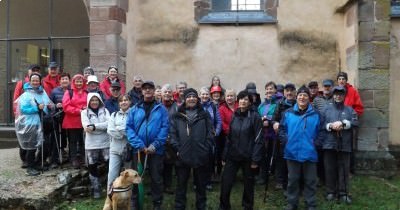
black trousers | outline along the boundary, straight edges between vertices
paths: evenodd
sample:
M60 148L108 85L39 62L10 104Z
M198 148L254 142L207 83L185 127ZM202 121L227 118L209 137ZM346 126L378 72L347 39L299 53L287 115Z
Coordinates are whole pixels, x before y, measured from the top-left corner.
M164 164L163 163L164 158L163 155L151 154L152 155L148 155L147 163L147 167L149 170L149 174L144 174L143 178L145 178L149 176L150 174L151 182L151 189L152 201L154 206L161 206L163 198L163 175L162 177ZM137 154L134 154L133 159L133 170L137 170L138 159ZM136 200L137 194L138 193L136 184L135 189L133 193L134 200ZM145 154L141 155L141 163L144 164Z
M350 187L349 183L350 177L349 179L350 167L350 160L351 152L342 152L334 150L324 150L324 162L325 166L326 184L326 188L327 194L337 194L337 192L339 196L347 195Z
M219 209L224 210L231 210L230 197L231 191L234 184L237 172L241 168L243 172L244 184L244 190L242 196L242 205L245 210L252 210L254 203L254 182L255 178L254 178L258 171L257 169L253 169L249 166L251 166L251 161L239 161L227 160L222 175L221 181L221 185L220 204Z
M175 210L182 210L186 209L186 202L187 186L188 182L191 172L192 168L188 166L182 165L178 165L180 166L176 166L177 182L176 194L175 201ZM193 168L194 179L194 183L196 186L195 193L196 191L196 210L206 210L206 184L208 180L209 170L209 165L205 165L197 168Z
M83 138L83 128L78 128L74 129L67 129L68 138L69 144L69 149L70 161L76 160L78 158L78 154L81 154L79 155L84 156L84 147L85 149Z
M288 179L288 168L286 160L284 158L284 151L285 145L282 144L277 142L276 162L275 160L276 167L275 174L276 178L276 182L283 185L284 189L288 188L287 187Z
M30 168L34 168L36 167L35 160L36 151L38 150L35 149L33 150L24 150L25 159L27 163L29 169Z

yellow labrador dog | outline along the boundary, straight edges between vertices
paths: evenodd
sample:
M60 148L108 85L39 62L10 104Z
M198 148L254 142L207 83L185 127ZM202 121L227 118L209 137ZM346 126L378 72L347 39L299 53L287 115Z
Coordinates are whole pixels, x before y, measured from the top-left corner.
M131 210L131 206L132 186L134 184L138 184L141 182L141 178L138 173L138 172L132 169L126 169L120 173L120 176L115 179L109 192L104 205L103 210L114 210L121 209L126 210Z

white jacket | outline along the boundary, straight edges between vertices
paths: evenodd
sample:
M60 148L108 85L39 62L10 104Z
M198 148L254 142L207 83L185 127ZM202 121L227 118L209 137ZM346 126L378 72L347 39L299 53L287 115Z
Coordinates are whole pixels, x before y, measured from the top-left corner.
M109 111L105 108L104 103L98 93L89 93L87 99L87 108L81 112L81 119L83 128L85 128L92 123L95 127L95 130L91 132L86 132L85 145L85 149L104 149L110 147L110 138L107 132L108 121L110 117ZM100 106L97 114L94 113L92 109L90 109L89 104L90 99L95 96L100 99Z
M126 121L128 116L129 108L125 113L121 110L120 110L111 114L108 124L107 133L111 136L110 153L111 153L119 155L123 155L122 154L128 142L127 140L126 131Z

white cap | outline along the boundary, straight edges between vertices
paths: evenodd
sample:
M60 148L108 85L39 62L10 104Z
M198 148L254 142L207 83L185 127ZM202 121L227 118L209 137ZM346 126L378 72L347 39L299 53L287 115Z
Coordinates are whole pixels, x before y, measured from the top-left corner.
M97 76L93 75L89 75L87 79L88 79L87 82L88 85L90 82L100 83L99 82L97 78Z

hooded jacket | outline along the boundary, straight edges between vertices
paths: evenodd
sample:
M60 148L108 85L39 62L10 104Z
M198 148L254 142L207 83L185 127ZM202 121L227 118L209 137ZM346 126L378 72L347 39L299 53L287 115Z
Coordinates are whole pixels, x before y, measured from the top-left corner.
M87 105L87 92L86 90L84 77L82 75L78 74L79 75L75 75L72 79L71 85L72 97L71 99L70 91L65 91L62 101L63 108L64 112L64 117L63 121L62 128L67 129L73 129L82 128L81 117L81 112ZM82 89L78 90L75 86L75 81L77 78L81 78L84 80Z
M174 114L171 120L170 134L170 138L171 144L173 148L177 154L177 160L176 164L180 166L184 165L189 167L194 168L208 164L210 156L212 149L213 141L214 137L212 131L213 128L211 120L208 113L202 109L200 104L198 102L196 109L195 108L196 113L193 119L189 119L186 113L185 106L186 106L184 102L180 108L179 108L177 113Z
M51 110L48 109L47 105L52 103L48 96L41 86L36 90L34 90L30 84L31 83L25 83L23 89L24 89L24 93L20 96L18 101L21 114L26 116L25 123L28 125L40 125L41 123L39 112L38 104L44 104L45 106L43 110L45 115L49 115Z
M284 158L290 160L301 162L309 161L314 162L318 161L316 146L320 144L322 132L320 132L323 128L323 120L320 114L309 103L305 113L301 114L297 103L292 108L288 109L283 115L280 123L279 136L283 144L286 144L284 151Z
M230 130L226 144L223 156L223 160L246 161L250 161L258 164L261 160L262 156L262 150L264 146L262 131L262 122L260 117L256 111L250 109L242 114L239 109L235 111L230 125Z
M353 86L348 83L345 86L346 90L346 94L344 102L345 105L348 106L352 107L356 112L358 116L361 116L363 114L364 110L364 108L360 97L358 92Z
M353 135L352 128L358 125L358 120L357 113L349 106L344 106L343 103L339 104L334 103L327 105L323 113L324 117L324 127L326 135L325 136L322 143L322 149L330 149L347 152L352 152L352 143ZM344 129L338 132L330 129L329 126L330 123L337 122L335 121L339 121L343 122Z
M97 93L89 93L87 97L87 108L81 111L81 116L82 126L85 128L90 125L94 125L95 130L91 132L86 132L85 141L85 149L104 149L110 147L110 140L109 136L107 132L108 121L110 117L110 115L108 111L105 107L100 95ZM92 108L90 108L89 103L93 97L97 97L100 101L99 107L97 113L94 112Z
M105 95L106 99L110 98L111 96L112 95L110 90L111 84L112 83L108 76L104 78L104 79L100 84L100 89ZM117 78L116 77L116 81L120 83L121 89L121 95L125 94L126 89L125 86L124 82L121 79Z
M110 117L108 124L107 131L111 138L110 151L110 153L119 155L123 155L122 154L128 142L127 140L126 129L126 123L130 109L126 110L125 112L120 109L120 110L111 114Z
M132 107L128 115L126 127L126 132L128 137L128 141L135 150L135 152L140 151L152 145L156 148L156 154L160 155L164 155L164 145L168 136L169 126L168 112L164 106L160 103L154 102L155 103L147 119L144 106L144 101Z
M50 95L53 89L59 86L60 84L60 75L56 75L55 77L51 77L49 73L46 77L44 77L42 81L43 87L47 94Z

